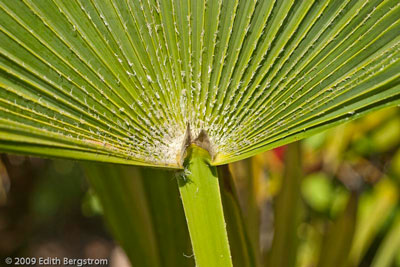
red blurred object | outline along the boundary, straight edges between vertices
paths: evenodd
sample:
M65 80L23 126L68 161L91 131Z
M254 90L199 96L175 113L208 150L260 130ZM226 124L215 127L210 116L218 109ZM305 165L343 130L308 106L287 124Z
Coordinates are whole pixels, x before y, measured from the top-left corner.
M276 157L281 161L283 161L285 152L286 150L286 145L278 147L274 149L273 150L273 151Z

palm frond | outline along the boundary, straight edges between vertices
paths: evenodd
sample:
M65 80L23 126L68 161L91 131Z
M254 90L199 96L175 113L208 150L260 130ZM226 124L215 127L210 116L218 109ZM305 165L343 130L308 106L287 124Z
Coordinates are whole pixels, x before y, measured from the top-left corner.
M370 111L400 103L400 5L396 0L359 0L305 1L283 0L270 1L242 0L124 0L92 1L30 0L14 1L0 0L0 147L2 151L142 165L178 167L187 124L195 137L202 130L207 131L214 153L212 164L218 165L249 157L258 153L305 137L362 115Z

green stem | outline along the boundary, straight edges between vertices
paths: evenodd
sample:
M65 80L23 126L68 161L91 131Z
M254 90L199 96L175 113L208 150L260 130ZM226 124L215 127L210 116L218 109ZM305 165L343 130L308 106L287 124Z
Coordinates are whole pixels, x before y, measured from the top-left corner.
M285 171L282 180L282 186L280 191L275 200L274 219L274 235L272 244L267 261L269 267L288 267L296 265L296 258L299 241L297 234L297 230L301 222L301 212L302 208L300 187L301 183L302 175L301 150L301 146L299 142L295 142L288 145L285 152Z
M252 243L248 235L246 224L240 206L233 178L229 169L228 165L217 166L220 185L220 189L223 206L223 209L225 216L230 247L232 254L232 261L234 266L247 267L254 267L259 266L257 259L257 254L254 248L257 244Z
M178 177L178 183L191 239L194 254L197 267L219 267L232 266L229 244L223 212L216 167L211 166L210 161L210 155L206 150L195 145L190 145L187 150L187 156L184 163L185 171Z

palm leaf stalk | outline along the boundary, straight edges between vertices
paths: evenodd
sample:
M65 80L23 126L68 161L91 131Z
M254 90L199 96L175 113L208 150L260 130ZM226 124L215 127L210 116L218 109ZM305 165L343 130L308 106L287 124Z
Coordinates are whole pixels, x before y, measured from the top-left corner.
M187 151L188 155L184 163L185 169L178 179L179 188L184 208L197 266L233 266L232 263L228 239L223 212L216 167L210 165L210 155L208 151L203 148L196 145L191 145Z
M242 0L89 0L24 0L18 1L0 0L0 150L5 152L187 170L184 156L191 144L187 145L188 128L190 136L207 135L209 160L203 160L203 155L195 152L189 161L203 174L215 166L230 163L300 139L381 108L400 104L400 3L396 0L338 0L310 1L276 0L272 1ZM187 183L181 190L187 216L189 211L191 184ZM216 181L212 192L219 192ZM216 205L220 206L219 198L215 195ZM220 211L219 225L224 221ZM202 177L193 177L199 184ZM224 258L228 255L225 244ZM205 179L212 179L208 172ZM206 256L197 254L196 259Z

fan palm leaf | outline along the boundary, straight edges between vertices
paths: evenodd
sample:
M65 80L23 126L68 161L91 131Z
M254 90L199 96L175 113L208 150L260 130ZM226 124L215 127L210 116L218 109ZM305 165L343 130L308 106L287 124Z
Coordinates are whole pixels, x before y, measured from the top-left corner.
M133 0L93 1L29 0L16 1L0 0L0 147L2 151L131 164L180 168L182 149L188 124L194 138L204 129L211 143L212 157L211 164L216 165L232 162L313 134L376 109L400 104L400 3L395 0L296 1L292 0L263 1L215 0Z

